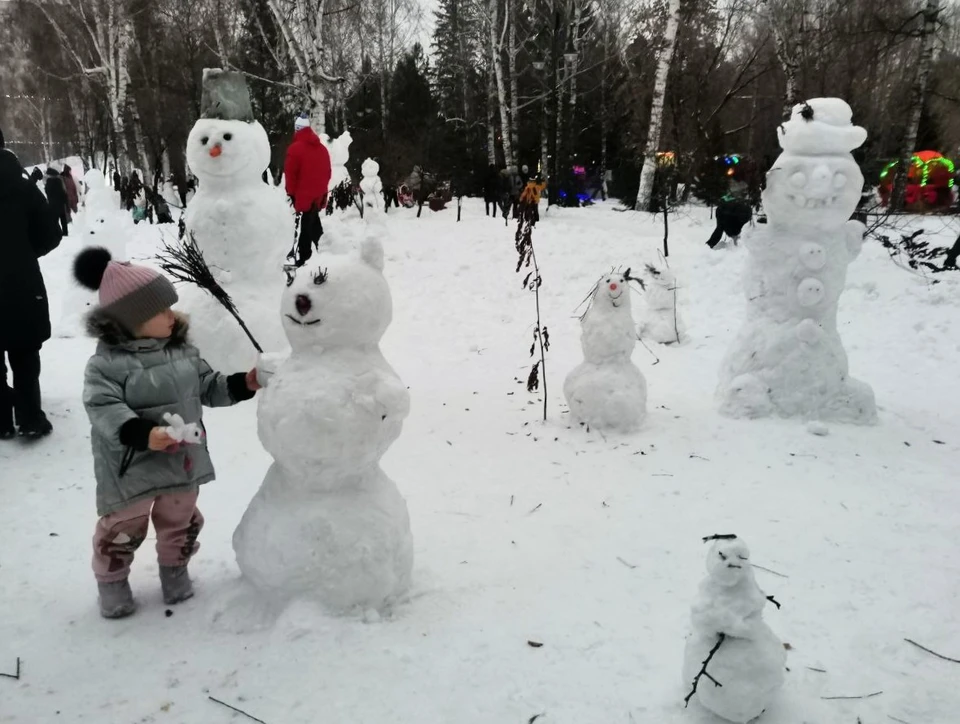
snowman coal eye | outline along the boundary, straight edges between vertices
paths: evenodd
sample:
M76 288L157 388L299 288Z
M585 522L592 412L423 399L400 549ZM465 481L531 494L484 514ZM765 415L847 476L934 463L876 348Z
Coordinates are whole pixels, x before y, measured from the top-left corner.
M791 175L790 180L793 185L798 188L801 188L805 186L807 181L806 177L804 173L798 171Z
M847 180L846 176L842 173L838 172L839 173L834 174L833 181L833 188L839 190L845 187Z
M206 145L208 143L209 139L207 136L205 136L200 139L202 145Z
M223 140L228 141L232 139L232 133L225 133L223 136Z
M725 561L727 560L727 556L722 552L718 552L719 555L721 559Z
M745 556L738 555L737 557L741 560L743 560L745 561L749 559Z

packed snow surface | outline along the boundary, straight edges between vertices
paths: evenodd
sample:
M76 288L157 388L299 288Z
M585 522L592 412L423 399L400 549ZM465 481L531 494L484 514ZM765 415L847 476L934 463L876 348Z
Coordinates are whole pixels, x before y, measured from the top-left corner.
M722 418L715 408L716 371L745 314L740 278L745 250L711 251L704 245L713 226L707 209L680 209L670 221L670 263L682 283L677 293L688 332L679 345L637 347L631 358L649 382L648 417L638 435L587 432L570 421L561 392L564 375L581 361L577 306L603 269L657 263L663 220L643 214L615 213L612 205L546 212L533 233L542 274L542 316L552 335L548 357L549 423L539 423L541 401L525 392L535 302L515 273L514 229L483 216L483 201L466 199L461 224L453 211L389 210L385 270L395 309L381 348L412 396L411 412L382 466L407 498L416 560L409 594L381 623L324 615L305 603L290 607L272 627L237 634L210 624L227 613L240 580L230 537L274 460L257 439L258 401L205 412L204 423L219 479L203 487L198 502L207 520L191 570L198 595L174 608L162 605L152 539L139 552L130 582L142 608L130 619L108 622L98 617L89 546L96 517L88 422L80 401L83 367L95 344L86 338L54 339L43 347L43 390L55 434L33 445L0 442L0 671L12 674L21 657L21 680L0 678L0 723L133 722L208 724L247 721L206 698L213 695L271 724L495 723L580 724L720 724L714 715L682 699L690 689L680 677L691 595L702 575L703 536L734 531L751 543L756 571L758 584L784 604L782 612L768 606L764 616L791 650L783 688L759 722L766 724L872 724L899 719L916 724L956 724L960 710L956 666L904 643L907 637L952 658L960 657L957 458L960 446L960 275L940 274L938 284L898 266L871 240L849 272L837 320L852 369L873 385L879 409L878 426L831 425L828 437L811 434L801 420ZM43 262L55 318L79 241L72 236ZM127 244L131 260L148 259L158 249L159 228L140 224ZM958 231L952 220L923 219L937 244L952 244ZM870 699L820 700L882 692Z

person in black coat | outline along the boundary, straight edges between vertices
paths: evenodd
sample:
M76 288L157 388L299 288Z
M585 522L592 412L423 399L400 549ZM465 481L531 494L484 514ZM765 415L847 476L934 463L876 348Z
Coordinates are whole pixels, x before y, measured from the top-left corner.
M62 236L68 236L69 206L69 200L65 184L59 172L51 167L46 170L45 190L48 204L59 220Z
M485 205L485 215L496 218L498 214L498 205L500 193L500 174L494 164L489 164L484 180L483 190Z
M51 335L47 295L38 260L59 245L61 238L56 216L41 192L26 176L16 156L8 150L0 150L0 220L3 230L0 240L0 255L3 259L0 269L0 439L8 439L14 435L14 415L21 435L31 437L46 435L53 429L42 410L39 380L40 368L40 347ZM7 385L7 360L13 374L13 389Z

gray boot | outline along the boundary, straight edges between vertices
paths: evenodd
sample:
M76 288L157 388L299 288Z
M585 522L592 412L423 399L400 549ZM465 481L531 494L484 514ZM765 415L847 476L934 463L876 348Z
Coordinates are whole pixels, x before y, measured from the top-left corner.
M104 618L113 619L123 618L134 613L136 606L128 581L126 579L116 582L98 582L99 600L100 613Z
M180 566L168 566L160 565L159 570L164 603L170 605L185 601L194 595L192 584L186 565Z

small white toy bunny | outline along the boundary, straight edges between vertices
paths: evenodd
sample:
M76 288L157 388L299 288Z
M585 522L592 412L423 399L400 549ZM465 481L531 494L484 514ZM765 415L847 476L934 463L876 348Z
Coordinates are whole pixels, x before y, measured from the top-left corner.
M164 430L170 437L178 442L186 444L199 444L203 437L203 431L197 423L185 423L182 417L178 414L164 413L163 418L169 425Z

